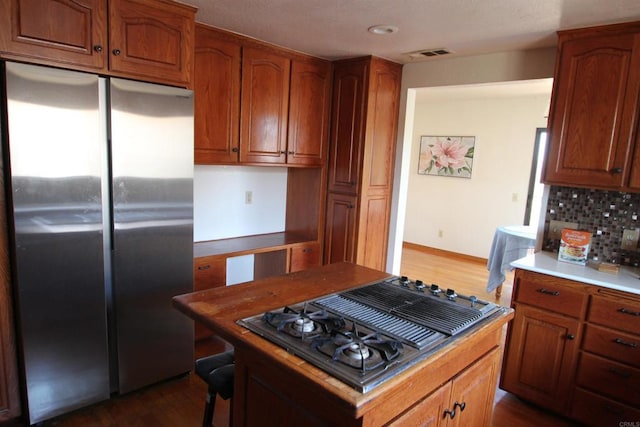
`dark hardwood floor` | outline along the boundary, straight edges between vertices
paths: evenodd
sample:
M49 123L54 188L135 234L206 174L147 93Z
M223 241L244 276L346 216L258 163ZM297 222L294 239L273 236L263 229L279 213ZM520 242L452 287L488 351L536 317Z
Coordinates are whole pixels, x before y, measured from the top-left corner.
M88 407L43 423L42 427L83 427L92 426L101 427L122 426L187 427L200 425L206 392L206 385L196 376L191 374L174 379ZM442 286L454 287L459 293L474 294L481 298L497 301L494 294L486 294L485 287L488 276L485 260L441 252L408 245L403 251L401 274L413 278L419 278L429 283L438 283ZM498 389L496 394L492 427L567 427L575 424L526 403L510 394ZM224 341L214 338L196 343L196 358L223 351L230 347ZM228 426L229 402L217 399L214 426ZM501 298L497 302L502 305L509 305L513 277L512 273L507 275ZM20 426L20 423L11 423L6 426Z

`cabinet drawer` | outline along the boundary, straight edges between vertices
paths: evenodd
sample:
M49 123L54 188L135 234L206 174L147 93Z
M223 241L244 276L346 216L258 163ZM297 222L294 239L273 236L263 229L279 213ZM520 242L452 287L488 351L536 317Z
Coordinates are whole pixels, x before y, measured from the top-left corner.
M517 277L517 292L516 301L563 314L574 317L580 317L586 305L588 295L580 289L575 289L567 285L561 284L561 280L544 275L537 274L532 275L527 272L520 272Z
M307 245L292 247L290 257L290 272L294 272L303 270L321 265L321 261L320 244L309 244Z
M207 257L199 257L194 259L194 291L204 290L215 287L226 286L226 260L224 257L212 256Z
M605 395L625 403L638 406L640 403L640 370L586 353L582 353L577 375L576 384L581 387L589 389L603 395Z
M640 410L638 410L578 388L574 395L571 413L571 417L584 423L589 426L596 426L600 427L607 426L618 427L625 424L622 422L631 422L634 426L633 422L640 420Z
M590 322L596 323L640 335L640 302L621 298L607 298L593 295L592 300L587 320Z
M583 345L583 349L636 367L640 367L640 337L591 325L587 325Z

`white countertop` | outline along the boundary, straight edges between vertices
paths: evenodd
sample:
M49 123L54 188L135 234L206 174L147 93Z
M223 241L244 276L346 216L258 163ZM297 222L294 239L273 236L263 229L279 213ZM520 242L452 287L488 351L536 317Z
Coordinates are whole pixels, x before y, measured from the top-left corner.
M557 260L557 254L550 252L541 251L517 260L511 263L512 267L590 284L640 295L640 272L639 268L621 266L618 274L597 271L597 263L590 263L585 266L568 263Z

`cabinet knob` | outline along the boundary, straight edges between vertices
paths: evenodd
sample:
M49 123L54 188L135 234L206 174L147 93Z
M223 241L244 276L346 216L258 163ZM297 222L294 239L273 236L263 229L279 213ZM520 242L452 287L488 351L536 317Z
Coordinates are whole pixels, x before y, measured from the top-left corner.
M208 265L200 265L202 266L198 266L198 270L206 270L210 268L212 266Z
M444 416L449 415L450 419L453 419L455 417L456 413L455 409L451 410L447 409L444 412Z
M575 335L573 334L568 334L567 337L568 340L573 340L575 339Z
M114 56L119 56L121 53L122 52L118 49L114 49L112 52Z
M460 403L456 401L454 404L454 411L457 405L458 408L459 407L461 412L464 411L464 410L466 406L466 402L464 402Z
M238 147L234 147L230 150L235 153L239 152L239 148Z
M616 167L611 170L611 172L614 174L618 174L622 173L622 168L618 167Z
M94 45L93 48L94 51L98 53L101 53L103 51L103 47L100 45Z
M294 155L295 153L295 151L288 151L289 156L290 155Z

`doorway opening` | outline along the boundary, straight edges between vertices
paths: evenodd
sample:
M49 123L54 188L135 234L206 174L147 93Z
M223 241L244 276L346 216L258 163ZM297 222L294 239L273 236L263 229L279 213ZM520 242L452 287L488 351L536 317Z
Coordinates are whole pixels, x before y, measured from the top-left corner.
M524 225L537 225L539 222L544 186L541 182L542 169L547 139L547 128L537 128L536 133L533 157L526 204L524 219Z

